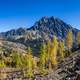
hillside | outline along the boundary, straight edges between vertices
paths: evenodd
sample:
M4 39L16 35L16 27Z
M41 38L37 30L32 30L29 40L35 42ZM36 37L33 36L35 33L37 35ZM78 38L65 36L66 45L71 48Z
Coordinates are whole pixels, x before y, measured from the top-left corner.
M41 74L35 73L34 74L34 78L30 78L24 77L24 74L23 74L25 70L26 69L12 68L5 68L3 69L2 67L1 72L6 73L7 73L7 78L6 76L5 80L10 79L10 80L14 79L29 80L34 80L32 79L39 80L80 80L80 61L79 63L80 57L80 50L77 51L73 53L73 54L68 57L64 59L64 61L59 63L56 69L51 71L52 72L48 72L50 73L44 76L39 75ZM3 80L1 77L0 79Z

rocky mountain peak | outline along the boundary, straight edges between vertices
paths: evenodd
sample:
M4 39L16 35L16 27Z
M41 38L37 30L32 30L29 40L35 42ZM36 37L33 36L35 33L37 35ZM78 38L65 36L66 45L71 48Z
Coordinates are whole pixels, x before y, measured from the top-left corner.
M73 34L77 34L75 33L79 30L73 28L71 25L67 24L63 21L60 19L53 16L49 17L43 17L38 21L30 28L28 29L31 30L36 30L34 31L38 30L38 31L43 33L43 32L47 34L49 35L47 36L50 36L56 34L57 37L65 38L66 35L69 30L72 30Z
M27 38L27 36L29 36L34 38L35 40L37 36L37 38L39 38L43 37L42 38L45 36L50 37L54 35L54 33L57 37L64 38L65 38L68 31L71 30L72 30L73 34L76 35L79 30L72 27L71 25L67 24L62 20L53 16L49 17L45 16L43 17L39 20L36 22L35 23L32 27L28 28L29 29L20 28L16 30L14 30L14 29L0 34L0 36L4 37L3 36L6 38L15 39L15 38L17 39L22 38L25 34ZM15 37L19 37L17 38Z

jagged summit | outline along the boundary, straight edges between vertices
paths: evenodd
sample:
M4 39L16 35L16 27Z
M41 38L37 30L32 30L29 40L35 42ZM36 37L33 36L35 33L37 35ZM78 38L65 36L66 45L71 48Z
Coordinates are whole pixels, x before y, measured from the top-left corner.
M65 23L65 22L58 18L51 16L53 17L43 17L38 21L30 28L28 29L31 30L39 30L40 32L44 32L50 35L52 35L56 34L57 37L65 38L66 34L69 30L73 30L72 31L75 35L78 30L74 28L70 25Z

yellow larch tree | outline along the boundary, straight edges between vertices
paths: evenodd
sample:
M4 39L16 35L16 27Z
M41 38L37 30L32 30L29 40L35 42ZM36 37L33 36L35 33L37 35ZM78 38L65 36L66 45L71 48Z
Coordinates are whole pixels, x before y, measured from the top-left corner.
M64 60L65 52L64 54L65 48L64 41L60 40L59 43L59 53L62 59L63 60Z
M56 65L57 63L57 54L58 46L58 42L56 36L54 36L52 42L51 47L51 51L50 56L52 65Z
M76 40L77 38L77 43L80 48L80 32L77 33L77 37Z
M50 56L51 46L51 41L49 40L48 39L46 47L46 51L47 57L46 58L46 62L48 62Z
M72 31L70 31L67 33L66 40L66 45L68 49L68 53L72 52L71 51L71 50L73 43L73 35Z
M15 51L13 51L12 54L12 60L15 65L13 66L19 68L23 67L23 64L21 58L21 54Z
M46 69L46 65L45 67L46 63L46 56L47 58L46 53L46 44L43 43L41 46L40 53L40 73L45 74Z
M33 77L33 58L32 51L30 47L28 47L28 51L26 52L28 52L26 58L27 62L26 60L27 73L27 75L26 73L27 77Z
M48 39L47 44L47 50L46 54L47 54L46 60L47 66L49 69L50 70L52 70L51 59L50 55L51 57L51 41L52 40Z

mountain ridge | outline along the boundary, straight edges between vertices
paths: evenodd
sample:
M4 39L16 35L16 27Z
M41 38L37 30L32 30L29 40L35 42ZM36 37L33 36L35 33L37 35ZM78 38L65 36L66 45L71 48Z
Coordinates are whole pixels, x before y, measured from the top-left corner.
M78 31L79 33L80 30L77 29L72 27L70 24L66 24L65 22L58 18L52 16L50 17L43 17L39 20L37 22L36 21L34 25L29 28L22 28L22 27L17 29L13 29L9 31L0 33L0 38L2 38L6 40L21 42L25 43L30 40L30 41L33 40L40 40L40 39L44 40L48 40L48 39L53 37L53 35L55 35L60 39L65 39L66 37L67 32L71 30L73 33L75 39L76 36Z
M70 24L66 24L65 22L58 18L51 16L53 17L42 17L39 21L35 22L35 24L29 28L22 28L22 27L17 29L13 29L9 31L0 33L0 37L7 38L13 38L13 39L18 36L25 35L29 34L30 31L34 31L32 33L34 34L35 33L41 36L45 34L45 32L48 36L49 37L53 36L55 33L57 37L65 38L66 34L69 30L72 30L73 34L76 34L79 30L75 28L73 28Z

